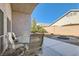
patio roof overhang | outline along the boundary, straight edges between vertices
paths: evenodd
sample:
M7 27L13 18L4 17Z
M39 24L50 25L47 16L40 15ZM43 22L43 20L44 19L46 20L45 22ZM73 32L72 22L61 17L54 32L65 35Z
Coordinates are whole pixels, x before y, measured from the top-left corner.
M34 8L36 7L37 3L12 3L11 6L12 7L12 11L20 12L24 13L31 14Z

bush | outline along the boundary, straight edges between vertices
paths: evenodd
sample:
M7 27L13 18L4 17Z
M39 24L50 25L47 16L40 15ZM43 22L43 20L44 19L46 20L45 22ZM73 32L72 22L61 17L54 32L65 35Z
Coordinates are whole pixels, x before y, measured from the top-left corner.
M32 23L31 32L34 33L38 32L39 33L45 33L46 31L42 26L38 25L37 24L35 20L33 20Z

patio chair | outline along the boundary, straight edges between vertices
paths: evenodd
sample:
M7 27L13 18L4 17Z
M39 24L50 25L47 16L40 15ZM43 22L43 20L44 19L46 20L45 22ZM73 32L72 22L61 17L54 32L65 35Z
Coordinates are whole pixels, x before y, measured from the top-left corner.
M27 52L27 55L30 56L38 56L42 51L42 47L44 34L31 34L30 39L29 48Z
M14 56L23 54L24 49L25 49L23 44L16 44L17 40L15 39L18 39L14 36L16 35L14 34L10 32L9 32L7 36L8 41L7 39L8 43L8 48L3 51L1 55L6 56Z

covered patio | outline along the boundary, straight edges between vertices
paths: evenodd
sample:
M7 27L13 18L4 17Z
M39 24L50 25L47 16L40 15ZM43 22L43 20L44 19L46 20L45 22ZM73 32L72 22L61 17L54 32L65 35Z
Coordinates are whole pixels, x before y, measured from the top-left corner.
M17 39L19 43L21 43L26 44L30 42L30 35L31 21L31 14L33 10L36 6L38 4L32 3L22 3L24 4L21 3L17 4L19 3L15 3L9 4L11 3L4 3L6 4L2 3L0 5L1 14L0 12L1 17L0 22L0 28L1 26L0 31L0 39L1 37L0 42L0 53L1 53L7 49L10 44L8 44L8 40L9 38L9 41L11 41L11 37L12 37L11 33L15 33ZM10 33L9 37L8 34L8 33ZM13 44L15 43L10 43ZM8 35L8 38L7 37ZM25 46L26 48L26 45Z

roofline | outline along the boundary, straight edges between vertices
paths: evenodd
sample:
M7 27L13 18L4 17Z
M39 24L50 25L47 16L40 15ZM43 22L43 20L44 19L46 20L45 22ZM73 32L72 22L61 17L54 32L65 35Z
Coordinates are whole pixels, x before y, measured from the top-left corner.
M79 25L79 23L75 24L67 24L62 26L72 26Z
M33 10L37 7L39 3L36 3L36 4L31 13L32 15Z
M63 15L58 18L57 21L49 25L50 26L54 24L65 16L69 14L69 13L75 11L73 12L78 12L79 10L79 9L71 9L68 11Z

